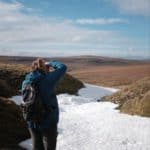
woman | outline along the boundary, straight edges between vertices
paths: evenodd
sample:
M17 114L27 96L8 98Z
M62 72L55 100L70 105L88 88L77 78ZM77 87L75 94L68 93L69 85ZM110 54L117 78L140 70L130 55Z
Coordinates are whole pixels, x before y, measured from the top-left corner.
M32 63L32 70L26 77L22 84L22 90L28 84L34 83L38 84L41 99L46 106L47 107L53 111L47 111L44 117L40 123L37 123L32 120L28 121L27 122L27 123L32 140L33 144L33 150L54 150L56 149L57 135L57 126L59 119L59 111L57 99L55 92L55 88L58 82L64 75L67 69L66 65L57 61L51 61L47 63L42 59L38 59ZM49 69L52 68L54 69Z

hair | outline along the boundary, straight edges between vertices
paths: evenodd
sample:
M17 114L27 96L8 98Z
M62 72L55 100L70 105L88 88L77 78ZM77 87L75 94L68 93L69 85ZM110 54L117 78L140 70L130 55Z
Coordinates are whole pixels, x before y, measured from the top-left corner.
M45 60L41 58L37 58L36 60L32 62L31 69L33 71L37 70L37 69L41 71L46 73L46 71Z

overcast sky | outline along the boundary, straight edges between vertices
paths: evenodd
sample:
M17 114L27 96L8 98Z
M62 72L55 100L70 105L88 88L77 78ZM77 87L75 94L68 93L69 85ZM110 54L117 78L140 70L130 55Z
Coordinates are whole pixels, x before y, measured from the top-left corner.
M135 58L150 58L150 0L0 0L0 55L39 56L59 56L82 55L97 55L114 57Z

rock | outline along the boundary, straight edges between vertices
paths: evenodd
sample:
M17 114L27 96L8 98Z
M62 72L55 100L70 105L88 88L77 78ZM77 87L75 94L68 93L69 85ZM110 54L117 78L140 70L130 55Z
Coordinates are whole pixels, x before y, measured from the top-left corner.
M18 143L25 139L29 138L29 134L27 129L25 121L23 119L22 114L18 106L13 102L8 99L4 98L5 97L0 97L0 140L0 149L10 149L8 148L15 149L21 149L18 147Z

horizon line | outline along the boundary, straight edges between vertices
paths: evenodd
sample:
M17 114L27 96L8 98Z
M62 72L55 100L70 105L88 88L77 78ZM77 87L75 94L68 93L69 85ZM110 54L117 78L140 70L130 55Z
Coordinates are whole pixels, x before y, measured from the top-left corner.
M137 56L133 57L134 56L128 57L122 57L124 56L120 57L115 57L103 55L91 55L93 54L88 55L84 54L78 55L68 55L64 56L66 55L53 56L55 55L51 56L42 56L42 57L34 55L35 56L21 55L23 56L19 55L1 55L0 53L0 57L21 57L19 58L23 57L30 58L35 58L33 57L38 58L62 58L77 57L99 57L106 58L117 59L132 60L137 60L141 61L139 60L143 61L141 60L146 61L150 61L150 58L149 57L143 58L145 57L135 57Z

